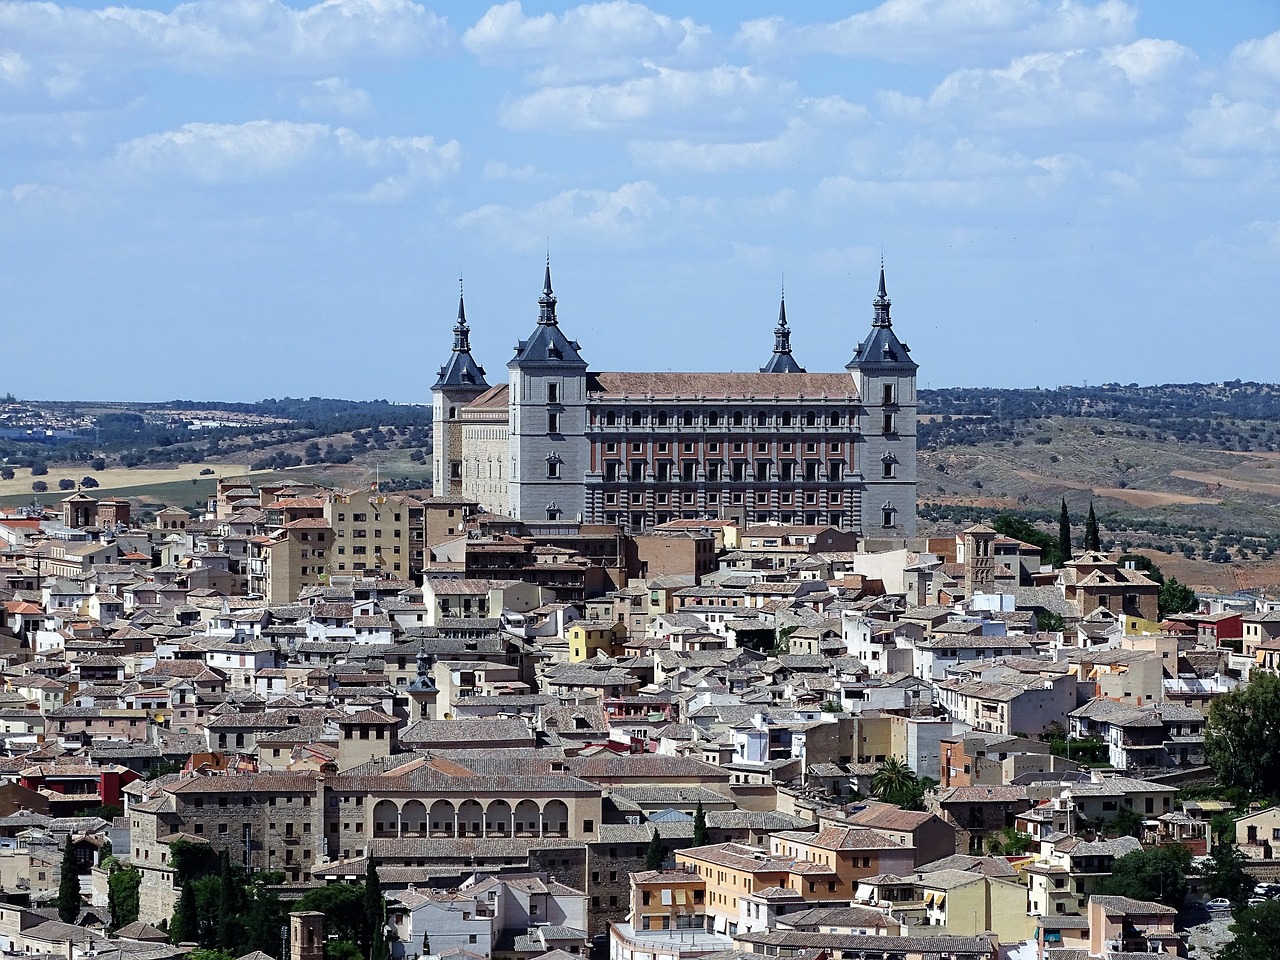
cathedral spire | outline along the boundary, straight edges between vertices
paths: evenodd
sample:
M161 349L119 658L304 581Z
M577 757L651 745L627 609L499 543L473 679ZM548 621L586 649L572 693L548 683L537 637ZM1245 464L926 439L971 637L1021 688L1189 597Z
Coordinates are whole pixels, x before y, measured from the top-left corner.
M544 277L544 285L542 294L539 298L539 324L553 326L557 325L556 310L557 299L553 293L548 252Z
M880 268L878 290L873 303L875 313L873 325L879 327L891 327L890 312L891 302L887 295L885 276L884 263L882 258Z

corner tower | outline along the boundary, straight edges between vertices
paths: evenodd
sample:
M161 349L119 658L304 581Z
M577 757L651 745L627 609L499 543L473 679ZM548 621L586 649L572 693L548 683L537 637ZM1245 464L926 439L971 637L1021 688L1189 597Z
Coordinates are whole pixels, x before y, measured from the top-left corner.
M586 438L587 363L582 359L578 342L568 339L558 324L548 259L536 328L529 338L518 342L513 359L508 363L509 385L510 514L523 521L580 520L585 510L585 475L588 468L588 446Z
M795 360L792 354L790 336L791 332L788 326L785 307L785 292L781 299L777 326L774 331L775 341L772 356L766 365L760 369L762 373L802 373L807 372Z
M853 375L861 403L861 456L858 464L864 479L861 518L863 536L903 537L916 535L916 382L918 366L910 357L907 345L900 341L893 330L882 262L877 293L873 301L874 315L871 329L845 368Z
M446 364L440 368L437 380L432 387L433 411L433 496L462 496L463 443L462 426L458 419L462 407L490 388L484 370L472 357L463 294L460 290L457 321L453 327L454 339L452 352Z

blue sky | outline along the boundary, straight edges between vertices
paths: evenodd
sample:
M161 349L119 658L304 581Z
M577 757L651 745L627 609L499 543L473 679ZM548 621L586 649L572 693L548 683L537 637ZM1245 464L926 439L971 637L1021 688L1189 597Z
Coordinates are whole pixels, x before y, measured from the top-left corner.
M422 401L450 346L459 274L464 275L475 353L494 381L533 322L548 242L562 323L595 369L755 369L767 360L784 275L796 357L811 370L840 369L869 324L877 264L884 253L896 324L931 386L1274 379L1280 278L1280 8L1271 0L1210 4L1188 0L887 0L883 3L428 4L402 0L208 0L128 6L0 1L0 306L9 332L1 390L35 398L248 399L289 394Z

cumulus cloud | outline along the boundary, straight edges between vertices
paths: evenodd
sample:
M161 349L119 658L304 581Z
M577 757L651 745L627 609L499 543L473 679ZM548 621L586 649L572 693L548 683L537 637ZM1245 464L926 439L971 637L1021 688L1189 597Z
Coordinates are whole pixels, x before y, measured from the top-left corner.
M438 144L432 137L362 137L348 128L315 123L260 120L239 124L189 123L178 129L137 137L118 146L114 161L117 170L129 175L189 182L207 186L241 185L264 181L297 181L300 174L308 174L372 201L391 201L401 198L417 186L438 183L459 169L461 149L456 140Z
M652 236L655 220L673 206L652 182L638 181L622 185L614 191L581 189L567 190L524 209L492 204L481 206L458 217L455 222L459 228L483 230L519 250L536 249L548 234L586 236L598 241L631 243L638 235Z
M1264 38L1248 40L1238 45L1232 52L1230 59L1231 64L1236 70L1275 81L1280 81L1280 30Z
M1280 147L1280 110L1275 105L1244 101L1233 101L1222 95L1214 95L1208 104L1192 111L1183 140L1193 154L1212 156L1239 154L1274 154Z
M1187 78L1195 58L1189 50L1172 41L1145 39L1100 50L1045 51L1018 57L1003 69L961 69L947 76L927 97L912 97L889 91L881 98L888 111L910 119L963 121L983 130L1081 125L1117 132L1132 125L1169 117L1180 103L1180 83Z
M760 75L746 67L721 66L707 70L680 70L654 66L647 76L610 84L547 87L505 105L501 119L508 128L522 130L544 129L602 131L650 125L678 128L717 126L732 127L758 121L762 115L778 116L779 108L794 97L794 84Z
M897 62L956 57L963 54L1000 51L1057 50L1115 42L1132 37L1137 11L1121 0L1084 3L1077 0L888 0L878 6L836 22L796 26L779 16L745 22L738 31L737 42L759 54L797 54L817 52L848 56L868 56Z
M370 110L372 103L370 96L365 90L351 85L347 79L340 77L330 77L313 82L298 92L297 101L300 107L310 113L325 114L333 114L349 117L365 115Z
M485 63L500 65L516 64L535 68L537 82L554 83L632 75L645 60L671 63L697 56L710 31L689 18L675 19L626 0L582 5L559 15L548 13L529 17L516 0L491 7L463 36L462 42L470 52Z
M29 98L17 104L22 109L42 108L37 96L42 87L51 102L82 92L85 103L107 99L115 86L129 87L121 79L141 70L162 67L189 73L251 73L290 77L329 71L338 65L423 55L447 46L448 34L444 19L412 0L323 0L301 8L285 5L282 0L192 0L165 12L124 5L93 9L28 0L11 0L0 5L0 39L10 51L21 50L19 80ZM17 54L0 51L0 84L15 75L5 64Z

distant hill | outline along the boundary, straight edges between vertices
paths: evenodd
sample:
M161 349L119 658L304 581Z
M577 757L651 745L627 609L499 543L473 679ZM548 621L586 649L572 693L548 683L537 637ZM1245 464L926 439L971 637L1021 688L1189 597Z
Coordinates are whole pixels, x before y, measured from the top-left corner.
M1055 531L1059 503L1065 499L1078 523L1093 502L1107 537L1124 547L1147 547L1213 563L1268 561L1280 551L1280 385L1235 382L1219 384L1108 385L1027 390L960 388L920 391L920 515L926 528L944 530L1004 511L1017 512ZM1254 573L1245 568L1231 573L1241 585L1253 585Z

